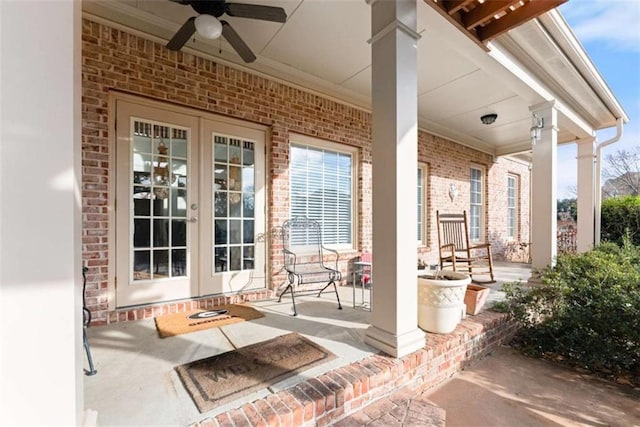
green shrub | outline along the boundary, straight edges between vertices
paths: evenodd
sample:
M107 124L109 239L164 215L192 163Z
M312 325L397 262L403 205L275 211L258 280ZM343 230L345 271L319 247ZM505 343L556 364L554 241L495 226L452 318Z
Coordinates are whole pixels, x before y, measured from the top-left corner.
M601 239L622 245L622 241L623 237L626 233L630 233L632 242L636 245L640 245L640 196L625 196L610 198L603 201L601 209Z
M578 366L597 372L604 372L618 375L631 373L636 378L640 376L640 249L625 238L622 247L609 242L585 254L565 254L558 257L556 266L542 272L542 285L530 287L516 283L505 284L504 290L507 294L506 309L524 326L513 343L526 353L537 356L553 355Z

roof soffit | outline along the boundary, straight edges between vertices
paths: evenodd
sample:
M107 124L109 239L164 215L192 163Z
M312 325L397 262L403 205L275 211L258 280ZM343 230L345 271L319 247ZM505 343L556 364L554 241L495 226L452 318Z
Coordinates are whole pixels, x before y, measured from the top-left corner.
M604 101L599 90L603 87L587 77L582 71L541 24L537 19L527 23L498 38L494 42L503 48L543 83L557 99L561 101L575 111L595 129L605 128L615 125L616 117L609 105Z

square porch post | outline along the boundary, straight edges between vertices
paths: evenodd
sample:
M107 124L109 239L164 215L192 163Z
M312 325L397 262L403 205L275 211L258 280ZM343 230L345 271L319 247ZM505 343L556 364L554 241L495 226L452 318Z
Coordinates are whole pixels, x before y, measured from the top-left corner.
M73 0L56 1L0 1L0 38L1 42L0 89L0 207L0 323L1 333L0 356L0 425L81 425L83 421L83 381L82 320L80 160L81 154L81 3Z
M417 171L417 41L419 37L415 30L417 21L416 0L369 0L372 10L372 117L372 166L373 242L375 289L372 304L371 326L366 333L365 342L395 357L401 357L425 346L425 334L417 326L417 258L416 245L417 197L416 193Z
M554 265L557 252L557 199L556 195L557 169L558 112L554 101L549 101L530 107L531 112L544 120L544 126L541 132L541 137L532 147L532 194L531 255L533 269L541 269L547 266Z
M577 209L578 213L577 226L577 253L583 253L593 248L595 240L595 143L595 137L589 137L577 140Z

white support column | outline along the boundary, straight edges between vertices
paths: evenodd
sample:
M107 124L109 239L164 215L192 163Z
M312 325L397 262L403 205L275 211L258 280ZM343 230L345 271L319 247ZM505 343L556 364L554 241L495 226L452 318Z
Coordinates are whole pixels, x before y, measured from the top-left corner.
M544 119L544 127L541 133L541 137L532 148L533 161L532 178L532 201L531 248L532 266L535 270L554 264L557 251L557 199L556 195L557 171L557 109L552 101L530 107L531 112Z
M419 37L415 30L417 17L416 0L369 0L372 10L372 97L373 219L373 252L375 260L375 289L370 329L366 332L365 342L395 357L401 357L425 346L425 334L417 326L416 224L417 136L417 41Z
M0 329L0 425L81 425L83 417L83 389L81 245L80 165L81 147L80 87L81 43L81 2L70 0L55 1L0 1L0 128Z
M577 225L577 252L582 253L592 249L594 245L595 215L595 137L588 137L577 141L577 210L578 214Z

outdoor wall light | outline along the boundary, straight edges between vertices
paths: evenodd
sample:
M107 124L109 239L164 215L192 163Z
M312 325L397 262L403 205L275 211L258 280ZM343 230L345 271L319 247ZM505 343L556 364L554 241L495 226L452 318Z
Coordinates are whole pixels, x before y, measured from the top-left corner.
M541 131L544 127L544 118L540 117L533 113L532 122L532 126L530 129L531 145L534 146L536 142L540 140L541 136Z
M203 37L209 39L215 39L219 38L222 33L222 25L220 21L215 17L211 15L205 14L201 14L195 18L195 27L197 32Z
M454 202L458 194L458 190L455 184L450 184L449 191L449 196L452 202Z
M497 114L493 113L489 114L487 114L480 117L482 118L480 118L483 124L488 125L489 125L493 124L496 120L498 116Z

